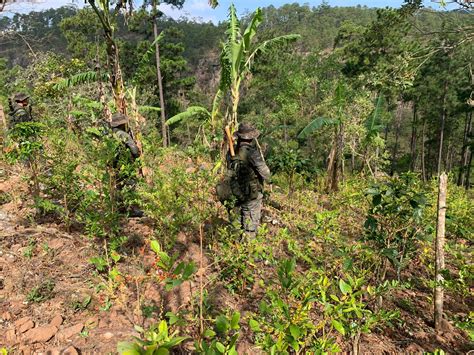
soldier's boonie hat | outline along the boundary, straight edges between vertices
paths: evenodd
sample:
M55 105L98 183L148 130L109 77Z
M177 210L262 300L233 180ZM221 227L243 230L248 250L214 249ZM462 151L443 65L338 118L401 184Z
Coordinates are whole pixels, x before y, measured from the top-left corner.
M19 102L27 100L30 97L24 93L17 93L13 96L13 100L16 102Z
M129 121L127 116L122 113L118 112L114 113L112 116L111 124L110 122L111 127L117 127L123 124L127 124L128 122Z
M260 133L252 124L246 123L241 123L239 126L238 131L234 134L238 137L242 139L248 140L256 138L260 135Z

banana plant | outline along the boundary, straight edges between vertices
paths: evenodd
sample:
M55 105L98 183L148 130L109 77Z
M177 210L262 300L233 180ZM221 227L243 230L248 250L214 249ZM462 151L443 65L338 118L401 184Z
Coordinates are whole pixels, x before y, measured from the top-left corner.
M344 125L345 115L344 110L347 104L348 90L345 84L339 81L335 89L333 101L333 105L335 109L334 117L316 117L306 126L302 130L298 135L298 139L305 139L313 133L323 127L328 126L334 126L334 131L331 149L328 157L327 180L327 190L338 191L339 168L342 160L344 145Z
M245 30L241 32L240 22L237 17L235 6L231 4L229 10L228 26L226 32L226 40L223 46L220 58L221 64L221 74L219 88L214 100L212 110L211 121L214 128L216 123L216 119L219 114L219 108L225 95L230 93L231 101L230 107L226 108L225 122L233 131L237 125L237 112L240 99L240 87L242 82L247 78L250 73L253 62L269 50L278 46L292 42L301 37L297 34L292 34L275 37L261 42L253 43L259 26L263 20L263 13L261 9L257 8L253 15L251 20Z

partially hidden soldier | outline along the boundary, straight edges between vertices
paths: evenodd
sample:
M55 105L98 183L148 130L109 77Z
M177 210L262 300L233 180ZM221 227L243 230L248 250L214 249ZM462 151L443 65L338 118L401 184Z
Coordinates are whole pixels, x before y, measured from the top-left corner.
M250 124L246 123L241 123L236 133L237 139L235 157L227 156L227 167L232 176L229 180L232 193L237 198L237 206L240 207L240 218L241 226L245 233L250 237L255 237L260 224L263 194L263 189L264 181L270 181L271 175L270 171L265 161L260 147L257 140L260 132Z
M14 128L17 123L27 122L32 121L31 107L29 104L29 96L23 93L16 93L9 101L10 114L9 127L10 130Z
M128 117L122 113L118 112L113 114L110 124L113 136L121 143L118 148L113 163L113 167L116 173L116 185L120 195L123 195L126 186L130 192L134 190L137 182L137 171L136 166L137 160L140 156L140 151L128 128L129 121ZM128 209L128 215L131 217L142 217L143 213L137 206L131 205ZM120 197L120 203L123 204L123 196Z

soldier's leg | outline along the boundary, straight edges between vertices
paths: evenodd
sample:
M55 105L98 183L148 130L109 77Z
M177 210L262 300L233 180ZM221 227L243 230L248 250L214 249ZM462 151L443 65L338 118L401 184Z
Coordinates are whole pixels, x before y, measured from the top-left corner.
M260 223L263 194L259 193L257 198L247 201L242 204L241 211L241 223L242 227L247 235L251 237L255 237Z

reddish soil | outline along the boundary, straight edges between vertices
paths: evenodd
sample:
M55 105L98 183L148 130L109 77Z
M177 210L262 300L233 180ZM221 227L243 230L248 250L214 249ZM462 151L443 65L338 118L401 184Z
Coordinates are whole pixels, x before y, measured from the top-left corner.
M148 244L154 230L145 218L126 221L125 233L129 236L126 254L118 265L122 275L113 283L96 271L89 259L98 255L102 247L101 243L91 240L76 232L66 233L63 226L52 223L36 224L31 217L33 212L24 199L28 187L16 176L10 176L8 180L0 183L0 194L9 196L9 201L0 205L0 335L0 348L5 347L14 354L103 354L115 352L117 343L138 335L133 325L146 327L158 321L166 311L195 310L200 288L197 281L187 282L167 293L157 280L160 275L154 264L157 259ZM436 336L429 318L431 313L430 290L399 290L386 299L386 306L401 309L400 323L392 328L379 329L372 333L361 337L360 346L361 353L419 353L441 349L451 353L465 353L473 348L466 333L447 323L445 333ZM256 284L247 294L231 295L221 284L214 282L209 289L208 301L221 309L239 309L244 315L252 305L257 305L264 293ZM199 267L200 257L199 235L187 235L183 233L178 236L176 247L182 260L193 260ZM470 313L472 306L447 294L446 311L449 315ZM252 345L251 334L243 324L238 350L239 354L257 354L262 353ZM215 277L208 271L213 269L212 260L204 255L202 268L193 280L199 280L200 272L206 270L204 283ZM192 342L181 347L181 353L191 353ZM342 348L349 351L349 344ZM411 300L401 304L399 300ZM144 310L143 305L148 307L148 312Z

